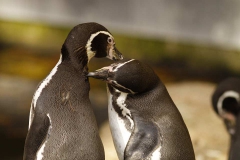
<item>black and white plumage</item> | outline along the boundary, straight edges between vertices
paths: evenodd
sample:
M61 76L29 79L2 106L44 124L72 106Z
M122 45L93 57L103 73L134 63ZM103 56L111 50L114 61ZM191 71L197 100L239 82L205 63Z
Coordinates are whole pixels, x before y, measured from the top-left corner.
M117 153L120 160L158 160L162 159L181 160L194 160L195 158L192 143L186 126L178 110L167 91L165 86L151 68L137 60L132 59L130 60L123 60L88 74L89 77L105 80L107 82L108 94L108 107L110 127Z
M231 140L229 154L229 160L236 160L240 159L240 113L239 115L240 107L240 78L227 78L218 84L218 85L212 96L212 103L214 110L223 120L229 134L230 134Z
M86 159L93 160L104 160L105 158L103 146L99 134L94 114L89 99L89 90L90 90L88 78L86 76L88 69L88 63L92 57L105 57L117 60L122 59L122 55L115 47L114 38L106 28L99 24L95 23L85 23L76 26L71 30L62 47L60 59L50 73L39 85L33 97L30 113L29 122L29 128L24 149L24 160L73 160L77 159L82 160Z

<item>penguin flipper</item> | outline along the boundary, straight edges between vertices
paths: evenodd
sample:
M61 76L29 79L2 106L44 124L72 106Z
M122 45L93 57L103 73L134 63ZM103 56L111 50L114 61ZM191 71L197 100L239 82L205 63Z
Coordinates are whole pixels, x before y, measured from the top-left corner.
M136 118L138 119L134 121L134 130L130 137L129 141L128 142L126 148L124 152L124 160L134 160L145 159L150 158L153 151L158 148L161 144L161 138L158 126L153 122L151 121L147 121L142 118Z
M36 158L37 154L38 151L41 145L42 145L48 134L48 132L50 125L50 121L47 115L45 114L34 114L34 117L30 128L29 129L26 139L24 149L24 153L23 160L32 160Z

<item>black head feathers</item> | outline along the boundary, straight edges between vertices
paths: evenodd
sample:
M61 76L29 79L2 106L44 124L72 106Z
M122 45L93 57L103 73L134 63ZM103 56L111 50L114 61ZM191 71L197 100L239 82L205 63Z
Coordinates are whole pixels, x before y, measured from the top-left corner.
M114 39L110 32L103 26L97 23L91 22L90 23L86 23L80 24L76 26L71 30L66 39L62 47L62 57L63 61L66 60L72 60L73 62L85 65L89 62L92 57L97 57L101 58L104 57L115 60L122 59L122 56L120 52L116 49Z
M105 67L94 72L91 72L87 75L90 77L106 80L107 82L115 88L123 92L135 94L136 93L141 93L146 92L154 88L159 82L160 81L158 77L151 68L147 65L137 60L133 59L129 60L122 60L117 63L112 64L111 66Z

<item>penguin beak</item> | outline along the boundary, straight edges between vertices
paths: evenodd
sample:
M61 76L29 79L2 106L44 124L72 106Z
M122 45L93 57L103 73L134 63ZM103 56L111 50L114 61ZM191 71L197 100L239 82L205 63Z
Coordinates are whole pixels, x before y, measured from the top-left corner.
M107 58L109 58L109 59L117 61L118 60L122 60L123 58L122 54L118 51L118 50L114 45L114 48L110 49L108 52Z
M115 48L115 55L113 56L113 60L122 60L123 58L122 54L120 53L116 47Z
M87 77L91 77L97 79L99 79L107 81L107 80L109 76L109 68L107 67L103 67L105 68L102 68L93 72L89 72L87 75Z

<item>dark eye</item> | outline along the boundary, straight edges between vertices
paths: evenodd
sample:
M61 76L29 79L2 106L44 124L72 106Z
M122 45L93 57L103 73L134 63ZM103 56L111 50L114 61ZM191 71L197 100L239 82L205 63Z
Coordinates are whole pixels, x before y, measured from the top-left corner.
M113 43L113 39L110 37L108 37L107 42L109 43Z

